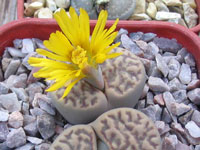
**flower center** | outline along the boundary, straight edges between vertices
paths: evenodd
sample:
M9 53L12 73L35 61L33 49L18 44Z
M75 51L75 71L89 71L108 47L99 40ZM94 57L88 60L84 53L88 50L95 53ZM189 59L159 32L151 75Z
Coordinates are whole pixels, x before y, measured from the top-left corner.
M73 63L79 66L79 68L83 69L82 68L87 64L88 57L87 59L86 53L88 52L79 46L78 45L76 49L72 51L72 55L71 59Z

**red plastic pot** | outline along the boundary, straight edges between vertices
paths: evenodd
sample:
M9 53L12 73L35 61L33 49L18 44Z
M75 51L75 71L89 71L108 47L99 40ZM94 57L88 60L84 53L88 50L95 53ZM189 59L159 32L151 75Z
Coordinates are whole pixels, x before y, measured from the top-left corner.
M17 7L17 15L18 19L20 19L24 18L24 0L18 0ZM199 31L200 31L200 4L200 0L195 0L197 5L197 11L199 18L198 23L199 21L199 24L196 26L190 29L191 30L196 33Z
M120 21L117 27L117 31L120 28L124 28L128 30L130 32L135 32L139 31L146 32L152 32L157 34L158 36L163 37L170 38L174 38L191 52L195 58L197 65L198 73L200 78L200 40L198 36L194 33L182 26L171 23L153 21L149 22L141 21L137 21L133 22L129 21ZM34 38L32 37L39 38L43 40L50 38L49 37L50 33L54 32L60 29L55 21L56 20L50 19L45 20L43 19L24 19L16 21L7 24L1 27L0 28L0 56L3 52L6 46L12 46L12 41L17 38ZM91 29L92 31L95 25L95 21L91 21ZM107 23L107 27L110 27L113 23L113 21L108 21Z

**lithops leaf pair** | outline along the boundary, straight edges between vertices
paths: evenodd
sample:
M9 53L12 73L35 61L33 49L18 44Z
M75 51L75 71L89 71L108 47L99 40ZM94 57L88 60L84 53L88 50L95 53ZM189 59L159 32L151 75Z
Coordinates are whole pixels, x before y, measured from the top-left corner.
M86 81L82 81L82 80L75 85L72 90L67 97L62 100L60 98L64 92L64 88L50 94L54 105L67 121L73 124L88 123L93 121L99 116L103 113L110 109L121 107L134 107L138 101L142 93L146 80L146 75L144 67L142 63L139 58L127 50L121 48L117 48L113 51L118 52L122 52L124 54L114 59L107 60L101 67L102 69L105 86L103 92L90 85Z
M108 100L109 106L110 108L125 107L134 107L138 101L142 93L146 80L146 76L145 69L139 58L132 53L127 50L121 48L117 48L113 50L116 52L123 52L123 55L120 56L115 59L111 59L106 61L102 66L102 70L104 78L105 84L105 93Z
M57 138L51 146L50 150L97 150L98 146L98 150L157 150L161 150L161 142L159 134L157 129L154 125L152 121L144 114L134 109L128 108L117 108L119 109L114 109L107 112L103 114L96 120L92 123L88 125L77 125L67 129L59 136ZM100 138L98 144L101 144L97 146L97 141L97 139Z
M103 92L90 85L83 80L81 80L75 85L67 97L62 100L60 100L61 97L65 89L64 88L56 91L49 94L51 98L54 105L57 109L67 121L73 124L88 123L94 120L100 115L106 111L107 111L107 100Z

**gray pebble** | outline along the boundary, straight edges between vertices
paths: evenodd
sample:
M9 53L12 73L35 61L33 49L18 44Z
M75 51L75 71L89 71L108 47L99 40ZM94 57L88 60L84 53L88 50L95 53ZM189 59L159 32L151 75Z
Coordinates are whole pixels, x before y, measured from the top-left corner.
M193 90L188 92L188 98L195 104L200 105L200 88L197 88Z
M34 150L34 145L30 143L28 143L24 145L15 149L16 150Z
M177 78L172 79L174 80L169 81L168 85L170 89L171 92L180 90L184 90L188 87L187 86L181 83L180 82Z
M169 64L168 62L169 75L168 76L169 80L171 80L175 78L176 76L177 78L180 72L180 63L175 59L170 59Z
M4 78L7 79L10 75L14 75L15 74L17 70L20 65L21 61L20 63L20 60L13 60L15 59L11 60L11 61L8 66L4 74Z
M184 61L185 56L189 53L188 52L186 48L183 48L177 52L177 56L181 56L180 63L184 63L185 59Z
M43 41L37 38L32 38L32 40L35 44L37 48L46 49L46 48L43 43Z
M29 111L30 107L28 102L22 102L22 108L21 109L23 110L21 110L24 115L29 115Z
M147 33L143 34L143 35L141 39L142 40L146 42L149 42L153 40L157 35L153 33Z
M25 102L28 101L28 95L24 89L25 88L13 88L15 87L11 88L11 91L15 93L17 95L18 99Z
M18 111L14 111L16 112L12 112L9 117L8 124L9 126L17 129L18 128L23 126L23 118L22 114Z
M193 121L200 127L200 118L199 115L200 117L200 112L198 110L194 110L194 112L191 119Z
M0 122L4 122L8 121L9 114L7 113L9 112L1 111L0 109Z
M148 83L149 87L152 91L161 92L169 91L169 87L168 86L162 79L155 77L150 76L148 80Z
M0 95L0 103L4 108L10 112L19 111L21 110L21 106L20 102L19 102L17 97L15 93L11 93L9 94L4 94Z
M180 50L182 47L180 44L179 45L175 39L169 40L171 39L164 38L160 37L162 38L155 37L157 38L154 38L153 42L161 49L164 51L175 53L177 53L179 49Z
M30 111L31 115L36 116L34 117L40 116L44 114L45 114L47 113L43 110L37 107L32 108L34 109L30 109Z
M189 122L191 119L192 115L194 111L191 109L191 110L182 116L178 118L178 120L182 125L186 125L188 121Z
M35 122L37 121L33 122L25 126L24 125L24 129L27 134L28 135L32 136L36 136L38 133L37 122Z
M7 85L5 83L1 82L0 83L0 94L8 94L9 89Z
M188 64L184 64L184 63L181 65L179 77L180 81L184 84L189 84L191 80L191 73L192 73L189 65Z
M172 103L171 106L171 110L172 114L177 115L175 116L179 116L189 111L190 111L191 108L183 103L179 104L180 103Z
M26 142L26 135L23 129L24 128L19 127L21 128L15 129L13 129L7 136L6 143L9 148L16 148L21 146L25 144Z
M174 92L173 91L173 96L175 100L177 103L181 103L185 101L187 98L186 90L179 90Z
M28 74L23 74L25 73L18 75L20 76L14 75L9 76L9 77L6 82L6 85L10 88L25 88L26 87L27 75Z
M40 139L36 137L27 136L27 141L28 141L33 144L36 145L38 145L42 143L43 141L43 139Z
M7 47L7 49L10 55L14 58L19 58L17 57L21 58L25 57L26 54L22 53L19 49L11 47Z
M37 125L39 132L43 138L44 139L48 139L54 135L55 131L55 122L53 117L49 115L44 115L46 114L39 116L37 118Z
M4 122L0 122L0 143L5 141L7 137L8 133L9 135L9 130L7 125L8 124Z
M154 97L152 92L148 92L146 98L146 102L147 106L150 105L154 105L153 99Z
M188 64L190 66L194 67L195 65L195 61L193 56L191 55L193 54L188 53L184 58L186 64Z
M22 48L22 39L15 39L13 42L14 47L18 49Z
M158 69L161 71L164 76L164 77L168 77L167 76L169 72L168 66L167 65L160 54L156 54L156 56L155 57Z
M35 48L33 41L30 39L23 39L22 42L22 50L21 48L22 53L26 53L25 54L34 52Z
M142 32L133 32L129 34L129 35L131 39L137 41L135 40L140 40L142 37L144 33Z

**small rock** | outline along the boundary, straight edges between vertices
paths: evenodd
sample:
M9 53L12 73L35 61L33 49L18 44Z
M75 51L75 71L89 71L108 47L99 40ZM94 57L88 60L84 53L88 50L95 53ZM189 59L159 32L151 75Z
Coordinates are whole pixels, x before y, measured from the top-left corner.
M21 62L19 61L21 60L13 60L15 59L11 60L11 61L8 66L4 74L4 78L6 79L11 75L15 74L17 71L18 67L19 67Z
M181 17L182 16L178 13L170 12L166 12L158 11L156 14L156 15L155 19L161 21L172 19L180 19Z
M5 112L0 110L0 122L6 122L7 121L9 116L8 112Z
M137 104L137 109L140 110L144 109L145 107L146 100L142 99L144 100L139 100Z
M173 121L176 122L177 122L177 117L176 116L172 114L172 103L175 103L175 99L174 98L170 92L164 92L163 94L163 98L168 111L169 111L170 116L171 116Z
M195 150L200 150L200 145L196 145Z
M8 94L9 89L5 83L1 82L0 83L0 94Z
M185 48L183 48L177 52L177 56L179 56L180 54L181 58L180 56L181 60L180 58L180 63L184 63L184 59L188 53L187 49Z
M34 109L30 109L30 111L31 115L36 116L34 117L40 116L44 114L46 114L46 112L41 109L37 107L32 108Z
M35 150L49 150L51 145L47 143L42 143L42 144L35 146Z
M178 142L178 144L176 146L176 150L191 150L189 146L180 142Z
M191 136L195 138L199 138L200 136L200 129L196 124L194 121L189 121L185 126L185 127L188 131Z
M162 148L162 150L176 150L176 146L178 142L177 136L175 135L170 135L169 137L165 137L163 141Z
M167 6L161 1L163 0L157 0L154 2L157 8L157 11L169 12L169 10Z
M193 112L193 110L191 110L184 115L178 118L178 120L182 125L186 125L191 119Z
M194 67L195 65L195 61L193 56L191 55L193 54L188 53L184 58L186 64L188 64L190 66Z
M65 9L69 7L70 5L70 0L55 0L56 5L60 8L65 8Z
M0 122L0 142L4 142L6 140L8 133L9 135L9 130L7 124L8 123Z
M142 36L141 40L146 41L144 42L149 42L153 40L157 35L154 33L150 33L152 32L148 33L144 33Z
M200 88L197 88L193 90L188 92L188 94L187 94L189 99L195 104L200 105Z
M164 76L164 77L168 77L167 76L169 72L168 66L167 65L160 54L156 54L156 56L155 57L158 69L161 71Z
M36 136L38 133L37 122L35 122L37 121L33 122L25 126L24 127L25 132L29 135L32 136Z
M148 82L149 88L153 91L162 92L169 91L169 88L167 84L163 82L164 81L159 78L150 76Z
M42 143L43 141L43 140L36 137L27 136L27 141L28 141L33 144L36 145L38 145Z
M56 9L57 11L57 7L56 4L54 0L46 0L46 5L53 13Z
M144 33L142 32L133 32L129 34L129 36L132 40L136 41L141 39Z
M125 34L124 33L121 37L122 46L127 49L134 53L136 55L142 55L143 52L141 50L129 37Z
M191 81L187 86L187 90L192 90L196 88L200 87L200 80L199 79L195 79Z
M36 117L31 115L23 115L24 120L23 125L25 126L29 124L34 122L35 120L36 122Z
M189 28L191 28L197 25L197 21L198 15L196 14L194 9L190 7L191 6L187 3L183 3L184 17L185 20Z
M21 50L22 53L26 53L25 54L34 52L34 48L35 49L33 41L30 39L23 39L22 42L22 46L23 46Z
M3 57L2 62L1 60L2 68L3 72L5 72L10 63L12 59L10 58Z
M49 115L44 115L46 114L39 116L37 118L37 125L39 132L43 138L43 139L47 139L53 136L55 132L55 122L53 117Z
M168 85L170 89L171 93L172 91L185 90L187 86L181 83L180 82L177 78L172 79L174 80L169 81Z
M38 18L47 18L45 19L49 18L53 18L53 14L51 10L48 8L43 8L39 10L38 14Z
M194 112L191 119L193 121L200 127L200 118L199 115L200 117L200 112L198 110L194 110Z
M170 39L172 40L165 38L160 37L162 38L155 37L157 38L154 38L153 42L161 49L166 52L168 52L177 53L179 49L180 50L182 47L179 43L176 43L178 42L174 39Z
M9 77L6 82L6 85L10 88L25 88L26 86L27 76L28 75L24 73L22 74L18 75L20 76L14 75L9 76Z
M168 6L182 6L182 2L179 0L161 0Z
M162 94L157 94L159 95L155 95L153 100L155 104L159 104L160 106L164 106L165 105L164 101L163 96Z
M177 115L175 116L179 116L187 112L191 109L190 107L182 103L181 104L177 103L172 103L171 106L171 110L172 114Z
M7 47L7 49L10 55L14 58L21 58L25 57L25 54L20 51L19 49L11 47Z
M148 44L142 40L139 40L134 42L139 46L139 48L145 52L147 50L148 46Z
M37 38L32 38L32 40L35 44L37 48L46 49L46 48L43 43L43 41Z
M28 96L25 90L23 89L25 88L11 88L11 91L15 93L17 96L19 100L26 102L28 101Z
M28 143L24 145L15 149L16 150L34 150L34 145L30 143Z
M173 91L173 96L175 100L177 103L181 103L185 101L186 99L187 101L187 97L186 90L179 90L174 92Z
M197 6L195 0L182 0L183 3L187 3L194 9L196 9Z
M143 20L150 21L151 19L147 14L143 13L139 14L135 14L131 16L130 20Z
M15 39L14 41L13 39L13 44L16 49L21 49L22 47L22 40L20 39Z
M19 75L23 73L27 73L28 71L26 67L22 64L21 63L16 73L16 75Z
M17 111L13 112L12 112L9 117L8 124L10 126L17 129L18 128L23 126L23 117L21 113Z
M152 2L150 2L146 11L148 15L152 18L155 18L157 12L157 8L155 4Z
M34 99L34 100L38 102L38 106L39 105L41 109L45 111L51 115L55 115L55 110L52 105L49 98L47 96L40 93L36 93Z
M159 121L161 118L161 114L162 110L160 106L158 105L151 105L141 110L142 112L148 116L151 120L155 122L155 121Z
M147 106L152 105L154 105L153 98L153 93L152 92L148 92L146 98L146 102Z
M166 123L171 123L172 121L172 119L170 115L168 110L166 109L168 108L164 108L162 116L162 121L164 121Z
M152 77L162 78L162 74L161 73L158 69L156 65L155 61L150 61L150 66L147 71L148 76L154 76Z
M6 109L10 112L19 111L21 110L21 105L17 98L16 94L15 93L12 93L8 94L4 94L0 95L0 104Z
M29 57L36 57L37 55L37 53L35 52L31 52L33 53L30 53L27 55L25 57L22 62L22 63L28 70L32 70L33 68L33 67L29 65L28 61Z
M161 121L157 121L156 120L155 125L158 130L160 134L161 135L162 135L170 131L170 129L167 123L166 125L165 122Z
M43 92L42 85L38 82L30 84L29 84L27 88L24 90L27 91L30 101L31 103L34 98L34 95L37 93L42 93Z
M24 115L29 115L29 109L30 107L28 102L22 102L22 110L21 110Z
M182 126L180 125L182 124L176 123L172 123L171 125L172 129L182 134L184 133L184 130Z
M184 64L184 63L181 65L179 77L180 81L184 84L189 84L191 80L191 70L189 65L188 64Z
M168 62L169 75L168 76L169 80L171 80L175 78L176 76L177 78L180 72L180 63L175 59L170 59L169 64Z
M24 131L23 128L20 127L19 129L13 129L8 135L6 141L7 146L10 148L14 148L24 145L26 142L26 136Z

